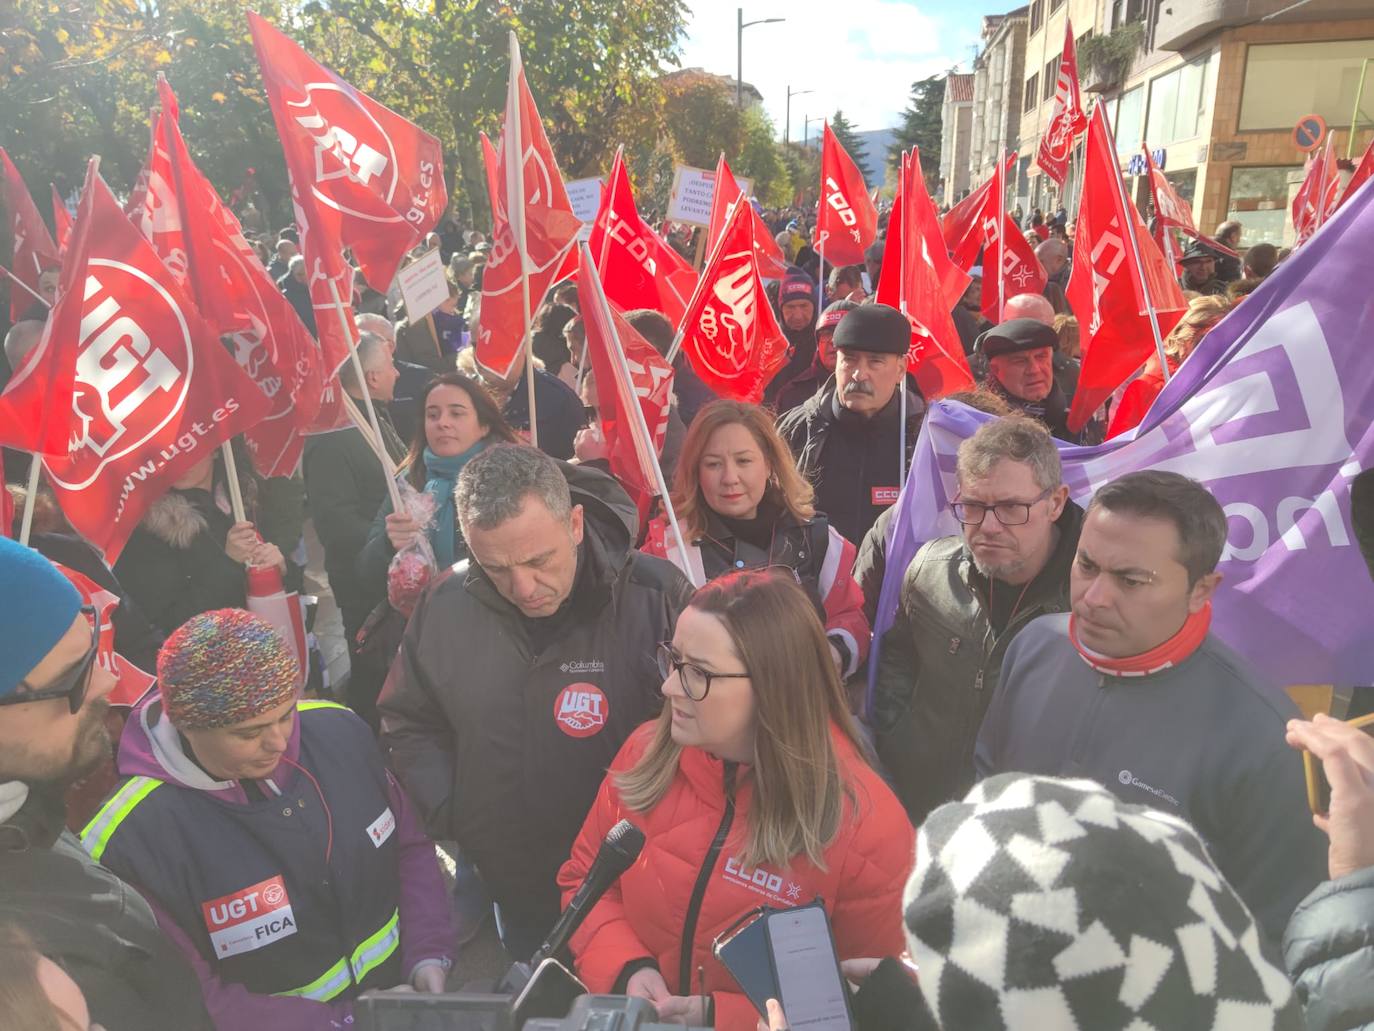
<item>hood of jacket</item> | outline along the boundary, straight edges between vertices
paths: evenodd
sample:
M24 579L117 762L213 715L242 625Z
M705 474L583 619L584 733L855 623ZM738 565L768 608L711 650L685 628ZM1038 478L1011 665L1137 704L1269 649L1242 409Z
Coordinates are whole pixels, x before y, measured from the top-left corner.
M225 802L247 804L250 798L238 780L220 781L208 774L186 751L180 735L163 712L160 697L153 691L130 713L119 742L116 764L120 776L145 776L186 788L206 792ZM260 779L268 791L288 792L294 779L291 764L298 762L300 747L300 718L297 714L282 762L270 777Z
M196 537L208 529L208 521L203 511L196 505L191 496L193 492L172 490L155 501L141 520L139 525L155 537L176 550L187 550Z

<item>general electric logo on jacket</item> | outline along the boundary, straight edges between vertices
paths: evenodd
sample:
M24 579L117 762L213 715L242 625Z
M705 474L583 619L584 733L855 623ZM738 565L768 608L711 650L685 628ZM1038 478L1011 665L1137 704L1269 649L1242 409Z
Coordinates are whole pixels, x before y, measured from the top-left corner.
M801 902L803 891L802 886L762 867L751 869L746 868L738 857L731 857L725 861L722 877L726 882L746 889L785 906L795 905Z
M222 958L252 951L297 933L293 912L282 878L278 875L222 897L202 903L204 920L216 956Z

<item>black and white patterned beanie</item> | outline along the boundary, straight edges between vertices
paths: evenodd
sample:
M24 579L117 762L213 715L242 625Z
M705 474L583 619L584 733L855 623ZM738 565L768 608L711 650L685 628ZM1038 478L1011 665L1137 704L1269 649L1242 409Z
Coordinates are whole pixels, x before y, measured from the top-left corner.
M1123 803L1096 782L1007 774L980 783L960 802L943 805L931 814L919 833L916 865L904 895L905 920L923 994L941 1031L1301 1031L1304 1024L1293 989L1247 908L1213 864L1196 832L1185 821L1149 808Z

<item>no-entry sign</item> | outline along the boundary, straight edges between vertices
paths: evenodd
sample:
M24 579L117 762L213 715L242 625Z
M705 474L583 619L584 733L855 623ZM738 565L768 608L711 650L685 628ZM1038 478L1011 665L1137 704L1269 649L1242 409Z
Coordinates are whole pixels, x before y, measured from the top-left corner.
M1292 138L1297 149L1303 152L1310 152L1315 150L1321 143L1325 135L1327 126L1323 118L1316 114L1310 114L1300 119L1294 128Z

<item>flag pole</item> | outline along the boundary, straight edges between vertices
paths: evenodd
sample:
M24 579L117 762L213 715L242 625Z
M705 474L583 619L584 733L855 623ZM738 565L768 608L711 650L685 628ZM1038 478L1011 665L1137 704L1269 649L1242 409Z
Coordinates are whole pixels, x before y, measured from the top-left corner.
M1007 245L1005 238L1006 215L1005 208L1005 197L1006 151L999 153L997 182L998 188L997 211L998 215L997 236L998 243L996 256L997 264L996 272L998 288L998 322L1002 322L1005 306L1005 282L1003 274L1004 255Z
M18 543L27 547L29 542L41 468L41 459L39 453L35 452L31 456L30 465L26 487L25 507L22 517Z
M905 450L906 446L907 418L906 378L909 371L909 348L908 355L904 357L903 373L898 385L899 395L899 488L904 488L907 474ZM899 297L902 314L908 318L905 295L907 279L906 256L909 249L906 243L906 235L911 229L903 220L902 228L902 244L899 256L900 286ZM899 192L904 208L908 203L907 195L910 173L905 152L899 160ZM873 284L875 296L877 291L877 284ZM884 260L888 257L885 251Z
M362 391L362 400L377 447L377 452L381 462L394 512L399 513L405 511L396 482L396 471L395 466L385 448L384 441L373 400L366 386L365 375L351 327L339 294L337 284L333 278L327 278L334 309L348 345L350 359L355 376Z
M532 309L529 284L530 271L524 209L524 146L521 134L522 115L518 85L522 64L518 41L514 30L509 31L510 67L506 113L506 143L505 166L507 182L507 210L520 259L523 332L522 346L525 352L525 375L527 384L529 417L529 441L532 446L538 448L534 357L532 347Z
M1156 311L1145 280L1143 264L1136 229L1139 216L1132 200L1127 196L1118 161L1115 141L1099 100L1094 108L1094 116L1101 119L1108 153L1111 159L1111 171L1120 204L1129 226L1123 227L1123 233L1130 243L1141 298L1148 315L1164 382L1168 383L1171 377ZM1084 162L1086 169L1086 152Z
M592 272L591 284L595 295L598 311L608 330L612 347L612 357L616 361L623 383L631 385L630 403L624 406L632 409L632 431L638 439L639 447L649 459L657 491L680 554L686 558L687 549L662 471L660 461L641 406L633 395L633 381L629 367L599 275L592 261L588 244L583 241L578 244L582 249L584 261ZM598 383L598 390L604 389L606 385Z
M220 449L225 468L226 484L230 499L231 507L235 522L241 523L247 521L235 457L229 439L221 442Z
M1 265L0 270L14 283L23 288L26 292L49 308L52 308L48 301L17 277L13 272Z

